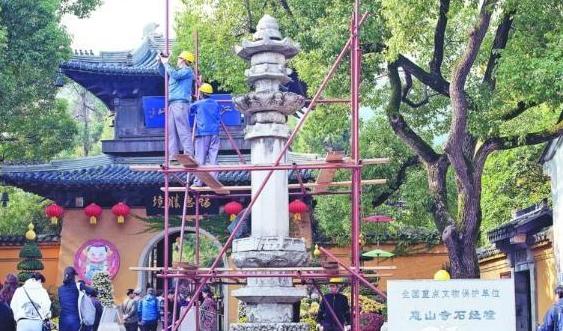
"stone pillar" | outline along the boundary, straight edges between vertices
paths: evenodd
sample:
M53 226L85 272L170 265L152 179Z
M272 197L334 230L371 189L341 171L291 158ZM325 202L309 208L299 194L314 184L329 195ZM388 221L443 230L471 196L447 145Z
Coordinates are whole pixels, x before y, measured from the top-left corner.
M235 48L237 55L250 62L250 67L245 73L248 83L253 87L254 91L234 99L237 108L245 114L247 125L245 137L251 144L251 164L271 164L275 162L290 134L290 130L286 123L288 117L304 106L304 97L293 93L280 91L280 86L290 81L291 70L286 67L286 61L298 53L298 46L289 39L282 38L277 21L267 14L259 22L252 41L243 41L242 45ZM252 229L250 238L237 239L233 243L232 257L236 266L241 267L286 267L304 266L309 262L304 240L289 237L288 187L287 170L274 172L252 209ZM230 325L230 331L247 330L308 330L308 325L299 323L292 323L292 305L305 296L305 289L294 288L290 277L270 277L268 278L248 278L247 286L234 292L235 297L246 303L249 323ZM264 171L258 172L254 171L251 176L252 193L255 195L268 172ZM285 154L280 162L285 163Z

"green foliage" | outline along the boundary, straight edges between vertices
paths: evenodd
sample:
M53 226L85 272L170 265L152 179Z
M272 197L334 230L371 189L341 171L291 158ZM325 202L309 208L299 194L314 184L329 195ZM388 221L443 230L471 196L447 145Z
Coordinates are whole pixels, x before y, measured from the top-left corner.
M183 246L182 259L180 260L179 255L180 251L179 246L179 236L177 242L174 243L172 256L173 262L188 262L195 265L196 260L195 255L196 241L195 243L196 238L194 233L187 232L185 234ZM199 244L200 246L200 266L205 267L210 267L219 253L219 247L209 238L205 236L200 236Z
M84 18L89 16L98 6L102 4L102 0L60 0L60 12L64 14L71 14L76 16L80 18Z
M114 307L113 288L108 272L99 272L93 275L92 281L92 285L98 292L98 298L101 304L105 307Z
M19 255L20 258L35 259L41 259L42 255L40 250L36 242L34 241L27 241L21 249ZM21 269L25 269L27 268L23 268Z
M20 261L17 265L17 270L19 270L18 279L23 282L29 278L34 271L44 270L44 266L41 260L42 259L42 255L37 243L35 240L31 241L27 239L25 243L21 249L19 255Z
M487 189L483 190L482 202L483 216L482 239L485 243L487 237L486 233L505 222L511 219L511 212L519 209L523 209L550 197L550 187L549 180L543 173L541 166L537 162L542 149L534 146L494 153L487 161L483 178L483 186Z
M9 200L7 207L0 207L0 235L23 235L27 230L28 223L34 223L37 234L51 234L58 233L59 228L51 225L49 221L44 214L44 208L49 202L34 194L28 193L16 188L7 186L0 186L0 192L8 192Z
M70 37L60 23L62 14L69 13L84 17L99 4L101 0L78 0L74 1L44 0L7 0L2 2L0 10L0 101L0 160L50 159L61 151L72 149L77 131L76 124L67 111L67 102L56 99L57 88L54 84L60 62L70 56ZM21 24L23 17L27 24Z

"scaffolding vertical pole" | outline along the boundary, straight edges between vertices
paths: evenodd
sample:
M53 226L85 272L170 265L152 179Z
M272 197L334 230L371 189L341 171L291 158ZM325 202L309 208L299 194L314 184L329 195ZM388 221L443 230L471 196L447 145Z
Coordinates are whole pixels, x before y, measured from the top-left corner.
M200 267L200 207L199 209L200 204L199 200L201 195L197 191L195 194L195 263L198 270ZM199 300L196 300L195 308L196 322L196 331L200 331L199 315L200 317L200 305Z
M356 166L360 166L359 129L359 86L360 82L359 51L360 47L359 40L359 28L360 0L354 0L354 6L351 27L351 51L350 55L351 75L351 129L352 133L351 150L351 157L353 162ZM352 259L352 268L356 273L360 273L360 247L359 240L361 231L360 227L361 183L361 167L356 167L352 169L352 213L351 217L352 229L351 233L352 239L351 255ZM352 277L351 285L352 317L352 327L353 331L360 331L360 312L359 301L360 285L358 277Z
M166 276L168 272L169 263L168 258L169 260L169 175L166 171L164 174L164 222L164 264L163 268L164 280L164 284L163 289L166 297L168 291L168 280ZM165 73L165 119L164 123L165 129L164 139L165 159L165 169L168 169L170 165L170 157L168 149L169 145L168 119L169 115L168 98L168 82L169 78L167 73ZM170 9L169 4L169 0L165 0L165 53L168 58L170 56L169 41L170 36L169 33L169 20L170 22L169 13ZM164 304L163 329L168 330L168 304Z

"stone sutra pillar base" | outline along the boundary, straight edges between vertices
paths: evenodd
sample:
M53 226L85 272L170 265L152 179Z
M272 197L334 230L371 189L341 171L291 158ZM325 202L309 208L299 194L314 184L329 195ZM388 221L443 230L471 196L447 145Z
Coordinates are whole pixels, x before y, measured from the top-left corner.
M310 325L306 323L231 323L229 329L231 331L310 331Z

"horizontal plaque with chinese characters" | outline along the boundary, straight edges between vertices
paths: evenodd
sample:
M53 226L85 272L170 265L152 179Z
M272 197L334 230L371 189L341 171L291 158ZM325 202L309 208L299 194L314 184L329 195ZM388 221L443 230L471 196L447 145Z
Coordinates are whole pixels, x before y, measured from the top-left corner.
M493 330L512 331L516 329L514 284L512 279L494 280L460 280L438 281L428 280L388 281L388 307L389 331L476 331Z
M163 192L159 190L151 190L146 193L145 198L145 203L147 216L159 216L164 214L165 201ZM220 199L212 199L208 197L199 197L199 213L202 215L214 215L219 213L219 208L224 201ZM170 215L182 215L184 199L184 192L169 192L169 211ZM194 194L189 194L186 204L187 208L186 211L186 215L195 215L196 211L196 198Z

